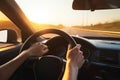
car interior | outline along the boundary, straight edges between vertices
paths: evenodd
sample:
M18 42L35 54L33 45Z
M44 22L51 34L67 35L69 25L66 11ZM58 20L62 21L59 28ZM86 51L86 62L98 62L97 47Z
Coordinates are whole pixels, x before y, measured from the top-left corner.
M2 27L1 22L0 25L0 65L2 65L14 58L18 55L24 50L28 49L33 43L37 42L41 42L49 47L49 52L45 55L42 57L31 57L26 60L15 72L11 77L9 80L61 80L65 69L66 59L66 54L68 47L69 43L73 48L77 44L81 44L81 50L83 51L84 59L85 57L85 62L81 69L79 69L78 78L78 80L120 80L120 33L119 31L115 32L111 32L107 31L99 32L108 35L112 35L112 37L107 36L82 36L78 34L72 34L71 36L70 32L82 32L77 28L73 31L67 32L66 29L48 28L35 31L31 22L22 9L18 3L17 0L0 0L0 9L1 13L5 15L12 23L12 25L10 24L5 23L5 27ZM88 10L93 12L99 10L112 10L116 9L119 10L120 8L120 1L118 0L73 0L71 6L68 6L75 11L86 11ZM15 26L12 30L9 26ZM120 24L118 28L120 31ZM36 0L32 0L36 3ZM115 38L114 35L118 35ZM45 36L48 34L48 37ZM51 3L55 3L53 2L51 1ZM30 0L28 0L29 3ZM88 30L91 31L93 30ZM53 34L52 36L50 35Z

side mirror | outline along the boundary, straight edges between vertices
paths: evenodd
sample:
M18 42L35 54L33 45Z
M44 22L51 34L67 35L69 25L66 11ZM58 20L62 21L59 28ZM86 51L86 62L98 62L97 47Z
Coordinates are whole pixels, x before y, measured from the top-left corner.
M18 43L17 39L18 37L17 38L17 34L14 30L10 30L6 29L8 30L0 30L0 42L13 43Z
M7 30L0 30L0 42L7 42Z

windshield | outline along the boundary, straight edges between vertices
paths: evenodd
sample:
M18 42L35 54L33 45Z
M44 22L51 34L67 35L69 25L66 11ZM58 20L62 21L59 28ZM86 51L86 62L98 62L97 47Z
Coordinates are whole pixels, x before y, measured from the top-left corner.
M28 17L36 31L41 29L48 28L56 28L61 29L67 32L68 34L73 35L82 36L87 37L85 36L94 37L113 37L120 38L120 9L98 10L92 12L90 11L78 10L80 11L74 10L72 8L72 4L73 0L28 0L16 0L16 1L23 11L27 17Z

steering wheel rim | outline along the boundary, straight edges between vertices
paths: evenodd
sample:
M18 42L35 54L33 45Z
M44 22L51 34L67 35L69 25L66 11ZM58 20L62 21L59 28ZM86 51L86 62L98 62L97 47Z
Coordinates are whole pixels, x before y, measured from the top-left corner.
M36 38L42 35L46 34L51 33L59 35L65 39L70 45L69 49L70 47L70 49L76 46L77 43L76 42L73 38L63 31L62 30L54 29L43 29L45 30L41 30L35 33L28 38L26 40L21 47L20 52L21 52L26 49L30 47L31 46L31 42L36 42ZM51 56L46 57L48 56L44 56L40 58L44 61L41 62L45 62L46 60L46 63L49 58L49 63L51 61L56 62L57 59L58 64L56 66L60 65L59 68L61 65L61 69L60 67L59 69L58 73L59 71L58 78L58 79L61 78L62 75L64 71L63 72L65 65L63 59L61 61L60 57L56 56L52 56L50 57ZM35 65L33 69L34 70L34 74L36 77L37 79L38 77L38 80L39 80L39 75L41 73L38 72L40 67L40 66L38 65L42 63L39 61L35 62L34 66ZM43 67L43 68L47 69L44 67ZM55 72L57 71L52 71ZM53 80L52 78L51 80Z
M62 36L70 45L70 49L76 46L77 43L76 42L73 38L63 31L58 29L43 29L45 30L41 30L35 33L26 39L26 40L21 47L20 52L21 52L26 49L30 47L31 46L31 42L34 42L36 38L42 35L50 33L56 34Z

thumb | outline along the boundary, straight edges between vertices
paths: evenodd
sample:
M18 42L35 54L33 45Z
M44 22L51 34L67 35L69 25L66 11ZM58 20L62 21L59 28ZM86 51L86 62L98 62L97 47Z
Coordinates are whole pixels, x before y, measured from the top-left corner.
M68 50L72 49L72 48L71 44L68 44Z
M73 48L72 47L69 43L68 46L68 50L76 48L76 46L78 50L79 49L82 47L80 46L82 45L78 44Z

